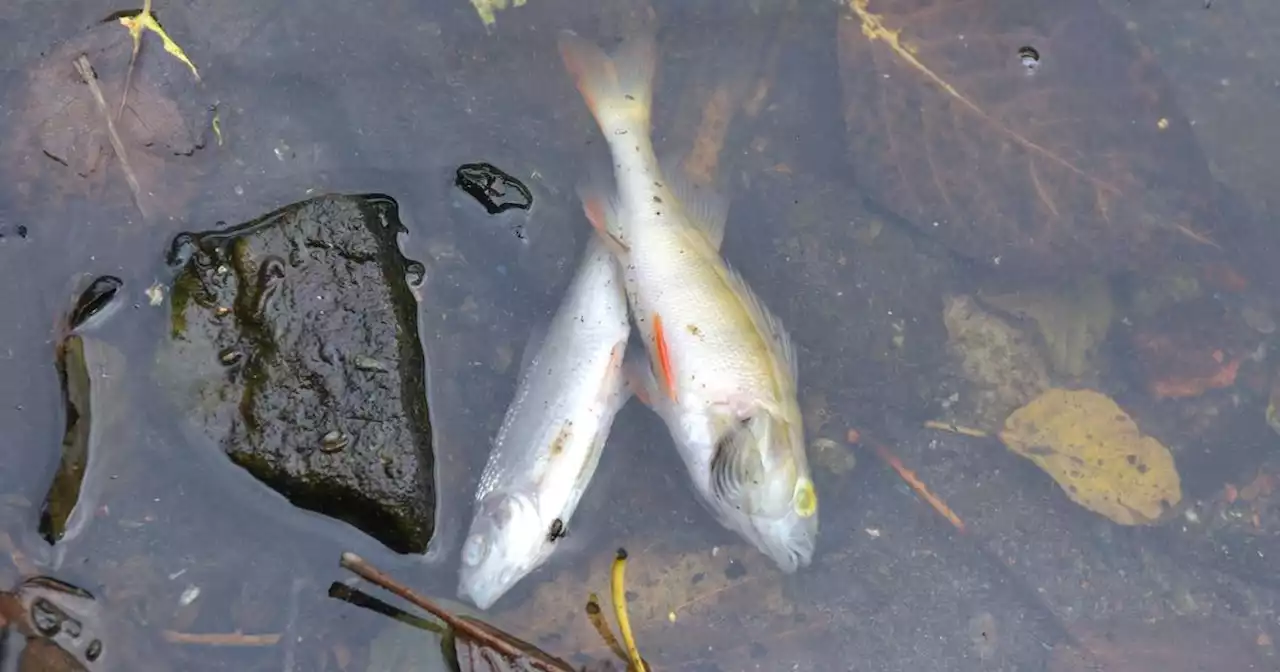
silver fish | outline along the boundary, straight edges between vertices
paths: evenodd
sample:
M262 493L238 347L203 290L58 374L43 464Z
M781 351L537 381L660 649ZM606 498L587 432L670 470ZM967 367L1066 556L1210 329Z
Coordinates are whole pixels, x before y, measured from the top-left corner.
M594 237L588 244L580 266L541 343L529 343L532 353L495 441L476 493L474 516L462 551L459 595L486 610L521 579L547 560L568 524L581 497L595 471L615 416L630 396L621 368L630 331L625 292L615 259L600 241Z

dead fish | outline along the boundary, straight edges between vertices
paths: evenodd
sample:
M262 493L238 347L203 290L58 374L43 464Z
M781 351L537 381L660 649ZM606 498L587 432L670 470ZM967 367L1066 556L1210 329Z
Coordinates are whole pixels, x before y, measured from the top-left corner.
M562 56L610 148L617 194L606 194L597 186L580 188L586 214L624 270L631 313L649 354L650 365L637 375L651 407L665 420L701 498L725 526L738 532L789 573L810 563L818 532L817 495L810 475L798 401L795 351L786 329L719 253L728 211L727 202L712 190L696 188L667 161L657 160L651 141L652 84L657 60L654 38L646 34L627 39L612 57L571 31L562 32L559 44Z
M463 548L458 594L486 610L523 577L547 560L555 548L556 526L563 532L595 471L615 415L630 397L621 369L630 331L625 293L616 262L600 240L592 239L563 300L542 338L531 339L516 392L499 431L476 492L474 516Z

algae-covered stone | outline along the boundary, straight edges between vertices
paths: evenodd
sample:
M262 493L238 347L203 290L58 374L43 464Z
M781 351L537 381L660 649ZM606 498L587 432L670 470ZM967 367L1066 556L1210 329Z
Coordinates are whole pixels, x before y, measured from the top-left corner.
M233 229L179 235L169 257L180 269L173 287L169 341L158 364L159 377L192 423L239 465L298 506L348 522L399 552L423 552L433 532L435 504L432 439L425 385L425 356L418 336L417 305L409 277L422 274L422 266L401 256L396 239L402 230L395 201L387 197L326 195L287 207Z

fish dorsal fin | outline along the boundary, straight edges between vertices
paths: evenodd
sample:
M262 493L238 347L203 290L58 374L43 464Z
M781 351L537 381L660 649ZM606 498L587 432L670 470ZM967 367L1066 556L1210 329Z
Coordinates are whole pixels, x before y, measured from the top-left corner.
M713 247L718 251L722 245L729 207L729 202L722 187L716 184L699 184L692 179L684 169L679 157L675 155L664 157L660 164L663 177L667 189L679 202L683 213L692 226L704 234Z
M758 412L743 422L736 422L717 442L710 466L713 494L721 501L740 509L744 506L746 494L757 489L764 476L764 467L758 447L768 441L768 420L765 414Z
M723 280L741 300L744 308L774 354L775 366L783 367L775 372L775 377L780 383L784 382L783 373L787 376L791 386L797 385L798 369L794 345L788 331L778 318L768 309L737 271L725 261L721 266Z

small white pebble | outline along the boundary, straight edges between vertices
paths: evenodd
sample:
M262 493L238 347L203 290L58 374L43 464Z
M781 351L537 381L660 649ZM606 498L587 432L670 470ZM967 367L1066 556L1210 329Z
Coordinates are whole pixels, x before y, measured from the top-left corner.
M146 295L148 298L150 306L160 306L164 299L164 286L158 282L157 282L146 290Z
M189 585L182 593L179 601L181 606L187 606L194 602L200 595L200 588L194 585Z

